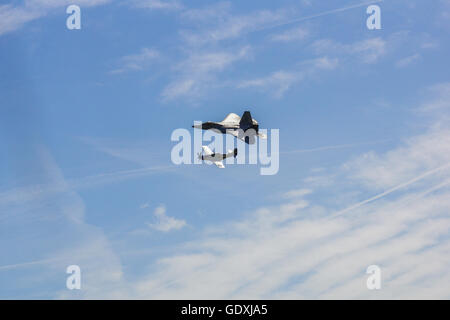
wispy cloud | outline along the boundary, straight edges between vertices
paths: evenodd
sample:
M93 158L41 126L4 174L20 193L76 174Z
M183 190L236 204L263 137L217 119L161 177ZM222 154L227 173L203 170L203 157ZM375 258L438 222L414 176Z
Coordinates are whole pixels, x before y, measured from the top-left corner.
M350 148L375 144L384 143L388 141L390 141L390 139L385 139L381 140L369 141L357 143L351 143L334 145L322 146L318 147L301 149L286 151L281 152L279 153L286 154L290 154L305 153L323 151L339 149L346 148Z
M445 298L450 291L442 283L450 278L448 253L449 243L444 238L450 227L450 221L446 213L450 204L449 189L422 197L412 192L405 195L397 195L384 202L356 209L351 215L332 220L326 219L330 209L310 202L294 200L273 208L261 208L239 222L221 226L221 233L217 228L213 234L191 244L192 252L185 249L183 253L159 260L159 270L137 285L137 296L151 298L253 298L257 299L270 298L416 298L420 297ZM376 293L365 289L366 267L375 263L382 267L383 289ZM425 263L433 260L433 264Z
M380 0L375 0L373 1L367 1L326 11L311 15L298 17L298 13L294 8L273 10L263 10L243 15L233 15L231 12L231 6L229 2L215 4L203 9L188 10L182 15L189 19L208 23L206 30L194 32L190 31L181 32L187 42L194 45L202 45L209 42L214 42L222 40L236 38L248 33L267 30L313 19L324 16L338 13L375 3L383 2ZM280 36L279 41L288 41L305 36L298 28L286 32L285 36ZM214 21L218 23L210 23Z
M117 297L120 293L116 291L115 286L125 287L122 277L122 268L118 258L112 249L107 238L101 229L90 224L85 221L85 206L84 202L67 181L49 151L42 147L38 147L38 156L34 164L40 166L48 182L48 190L59 191L51 193L45 191L32 193L32 197L18 199L18 203L14 204L5 201L5 197L0 197L0 209L3 229L0 238L4 251L8 253L5 257L7 264L0 266L0 272L7 272L18 269L24 269L28 272L21 273L21 282L32 284L22 295L37 296L47 296L49 293L42 293L41 287L56 282L55 288L61 288L61 297L74 297L69 291L59 285L60 280L56 280L53 275L63 273L69 265L76 264L81 266L83 274L83 288L87 295L97 296L104 289L110 290L109 297ZM2 285L7 285L11 288L18 284L15 276L11 285L5 277ZM21 251L21 255L16 255L13 250ZM52 291L51 296L55 297L59 294ZM12 292L8 292L8 297L12 299ZM26 256L29 261L24 261L22 255ZM4 291L1 291L2 297L6 298ZM41 188L37 187L33 190L38 192ZM10 213L5 220L5 212Z
M131 2L132 6L138 8L154 10L178 10L183 8L183 6L179 1L161 0L132 0Z
M234 63L248 57L250 49L249 47L243 47L236 52L228 51L198 52L192 53L189 57L174 68L175 76L174 80L166 86L162 93L162 97L167 100L171 100L179 97L198 98L202 96L206 90L213 87L216 79L216 75Z
M278 70L266 76L248 80L243 80L237 83L236 88L258 88L272 93L275 98L280 98L295 84L314 74L320 70L332 70L338 66L338 58L331 59L327 57L321 57L319 58L307 60L300 63L301 68L292 71Z
M439 115L440 118L446 115L449 112L444 112L449 110L450 106L448 102L450 99L450 81L445 83L441 83L431 86L428 91L431 95L431 98L420 106L419 110L426 113L435 112L439 110L441 111Z
M301 65L309 68L308 71L310 73L319 70L332 70L336 68L339 64L339 62L338 58L330 58L326 56L322 56L324 57L320 57L307 60L301 62Z
M386 41L379 37L367 39L348 44L344 44L333 40L327 39L320 39L313 42L311 46L317 53L321 54L326 53L330 54L339 55L345 54L357 57L361 62L370 64L377 62L379 58L386 54Z
M307 38L309 34L309 31L303 27L299 27L291 29L279 33L275 33L271 35L269 37L271 41L280 42L288 42L301 41Z
M207 23L220 20L226 20L230 13L231 7L231 2L219 2L200 8L189 8L182 12L182 17L188 21L203 22Z
M139 206L140 209L144 209L149 207L150 206L148 202L146 203L144 203Z
M297 189L289 191L283 194L283 197L288 199L297 198L301 198L313 192L311 189L300 188L302 189Z
M370 157L361 155L356 162L352 160L337 170L339 178L320 188L331 191L332 197L329 201L317 195L321 191L315 186L307 185L288 191L283 195L284 201L278 206L258 208L240 220L207 229L203 237L182 248L178 254L172 254L158 261L159 269L136 284L135 292L138 297L155 298L252 298L256 299L279 298L295 299L304 298L338 298L353 299L386 298L405 299L424 298L445 299L450 293L448 286L442 285L450 280L450 244L448 236L450 225L448 213L450 206L450 173L447 156L447 143L436 143L437 139L448 136L447 130L436 132L434 128L416 137L412 138L404 145ZM382 272L382 290L371 291L366 288L366 268L373 264L380 265ZM374 172L369 182L360 172ZM384 179L379 168L390 174L390 178ZM367 196L380 189L386 190L374 196ZM440 154L439 158L425 160L427 152L432 158Z
M314 19L321 17L338 13L372 4L383 2L383 0L375 0L371 1L367 1L361 2L355 4L334 9L321 12L311 15L287 19L274 24L268 25L261 27L258 31L271 29L292 24Z
M272 91L274 96L280 99L284 94L294 83L299 81L303 78L303 74L298 72L277 71L269 75L254 79L241 81L237 86L239 88L245 88L254 87L264 89L268 89Z
M163 232L168 232L174 230L178 230L186 226L186 224L185 220L178 219L171 217L166 214L166 207L162 205L155 209L154 214L156 221L155 223L148 223L148 226L153 229Z
M106 154L117 159L124 160L131 163L136 164L142 167L149 167L158 163L165 162L165 158L167 154L167 151L163 151L156 149L153 142L145 141L117 141L113 139L102 139L91 137L77 137L80 141L92 147L96 150Z
M417 173L424 172L429 168L437 168L447 163L450 163L450 130L442 128L440 129L431 131L425 135L417 136L408 140L405 146L396 150L380 156L373 152L367 153L357 159L346 164L345 169L351 171L358 181L364 181L366 184L380 189L389 188L415 177ZM437 149L436 144L440 146Z
M264 299L336 298L355 299L386 298L405 299L424 298L445 299L450 293L448 286L442 285L450 281L450 219L448 214L450 206L450 193L449 122L433 127L387 152L363 154L330 172L320 170L329 183L320 185L306 179L296 187L282 192L278 205L260 207L243 214L241 218L205 228L196 240L178 246L149 266L151 271L133 281L125 281L120 262L99 230L84 224L84 205L74 193L69 182L59 178L60 170L49 163L48 170L53 173L56 186L66 190L64 201L57 203L56 216L70 217L71 223L83 225L74 234L79 235L80 229L86 236L83 243L64 248L64 254L51 255L90 266L84 280L83 297L98 298L103 297L152 298ZM186 227L186 221L168 216L163 205L154 210L155 221L148 226L164 233ZM441 100L440 109L430 109L431 114L450 110L450 101L445 95L446 83L432 87L434 96L425 101L423 106ZM382 290L371 291L366 288L366 267L373 264L380 265L382 272ZM48 262L45 255L42 260L33 260L28 264L10 262L3 271ZM70 293L66 290L59 297L69 297Z
M197 9L186 11L182 16L191 21L195 21L201 23L200 29L194 30L185 30L181 32L183 39L192 46L201 46L212 42L212 43L228 39L234 39L268 24L282 21L291 15L289 11L284 9L274 10L263 10L241 15L232 14L230 3L222 3L214 5L201 9Z
M41 17L44 13L36 9L30 10L24 7L26 6L20 7L9 4L5 5L0 5L0 35L13 31L21 27L28 22Z
M96 186L125 180L129 179L133 179L163 172L168 172L174 169L174 166L153 166L136 169L123 170L97 174L88 176L64 180L64 185L59 182L55 183L44 183L14 188L0 193L0 206L14 205L23 204L35 201L36 199L47 198L60 195L67 191L67 187L75 190L79 190ZM0 215L0 219L7 215L6 210L4 215Z
M39 18L41 18L52 12L55 12L55 9L73 4L73 1L69 0L30 0L22 3L24 4L16 5L12 4L0 5L0 35L8 33L19 29L28 23ZM104 4L109 2L111 0L81 0L77 1L77 5L85 7L90 7Z
M399 68L403 68L407 66L412 64L420 59L420 54L417 54L416 52L416 54L408 56L397 61L395 65Z
M149 48L143 48L139 53L135 54L128 55L120 58L119 63L119 67L109 72L112 74L118 74L130 71L138 71L142 70L147 67L156 59L160 56L159 52L157 50Z

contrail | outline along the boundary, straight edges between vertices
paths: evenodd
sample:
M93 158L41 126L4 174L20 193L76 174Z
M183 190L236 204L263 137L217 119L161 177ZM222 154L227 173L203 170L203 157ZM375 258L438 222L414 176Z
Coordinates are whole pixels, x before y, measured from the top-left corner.
M158 173L167 171L171 170L176 167L171 165L169 166L158 166L135 169L119 171L107 173L103 173L89 176L72 180L68 180L69 185L75 188L84 187L88 186L91 184L106 182L110 179L125 179L154 173Z
M450 179L449 179L425 191L418 195L418 197L422 197L431 193L442 188L448 186L446 185L450 185Z
M356 8L369 5L372 4L383 2L383 0L375 0L373 1L369 1L348 6L331 10L316 14L298 18L276 24L269 26L254 30L253 32L266 30L294 23L312 19L328 15L339 12L345 11Z
M410 180L387 190L386 191L375 196L355 204L342 210L337 212L329 217L331 219L339 216L349 211L362 206L366 204L381 198L395 191L408 186L425 178L435 173L445 169L449 167L450 163L447 164L426 172ZM442 186L446 184L443 182Z
M0 266L0 271L11 269L20 268L18 267L23 267L40 264L44 264L56 261L62 259L57 259L55 258L53 259L39 260L35 261L8 265Z
M374 144L384 143L385 142L393 140L391 139L387 139L383 140L373 141L367 142L348 144L335 145L329 146L325 146L307 149L301 149L288 151L280 152L280 154L286 154L303 153L319 151L330 150L335 149L348 148L367 145Z
M40 185L36 185L19 188L14 189L0 193L0 205L6 205L12 203L25 202L32 201L39 197L44 197L53 194L57 194L65 192L71 189L83 189L100 184L105 184L127 179L135 178L152 174L173 170L177 166L171 165L169 166L158 166L112 172L108 173L104 173L77 178L65 180L61 183L52 183Z

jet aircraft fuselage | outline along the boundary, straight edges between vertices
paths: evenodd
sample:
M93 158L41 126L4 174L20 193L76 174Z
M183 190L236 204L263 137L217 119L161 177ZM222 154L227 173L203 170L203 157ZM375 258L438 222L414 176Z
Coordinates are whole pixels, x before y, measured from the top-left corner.
M229 134L233 135L249 144L253 144L255 141L255 135L265 139L265 135L259 133L259 125L257 121L253 119L249 111L245 111L241 119L237 114L233 113L228 114L226 118L222 121L218 122L214 122L210 121L199 124L196 124L191 127L206 130L216 130L224 134Z

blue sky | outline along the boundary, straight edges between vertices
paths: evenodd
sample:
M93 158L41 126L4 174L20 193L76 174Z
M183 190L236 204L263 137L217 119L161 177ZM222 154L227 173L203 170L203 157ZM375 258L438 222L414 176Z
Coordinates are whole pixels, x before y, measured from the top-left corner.
M272 298L449 298L450 266L449 254L450 162L449 1L378 1L381 11L382 30L367 30L367 1L253 1L229 2L141 0L82 0L76 1L30 0L0 3L0 251L0 298ZM260 176L259 165L229 165L224 171L208 165L174 165L170 158L172 131L178 128L190 129L194 120L222 120L230 111L240 115L248 109L264 129L280 129L280 167L277 175ZM371 291L366 288L366 268L373 263L382 269L382 290ZM66 267L75 264L81 266L82 290L66 289ZM75 3L81 7L81 30L66 29L66 6Z

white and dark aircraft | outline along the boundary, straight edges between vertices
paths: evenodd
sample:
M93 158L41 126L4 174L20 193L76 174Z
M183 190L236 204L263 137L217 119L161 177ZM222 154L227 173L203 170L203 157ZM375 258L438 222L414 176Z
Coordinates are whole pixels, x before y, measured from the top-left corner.
M259 132L259 125L257 121L253 119L249 111L245 111L241 119L237 114L233 113L228 114L224 120L220 122L205 122L199 125L194 125L191 127L206 130L217 130L224 134L228 133L244 141L249 144L255 144L255 137L257 136L263 139L267 139L267 136Z
M229 157L236 157L238 151L236 147L232 152L232 150L228 150L227 154L222 154L213 152L210 148L206 146L202 146L203 154L202 153L198 153L198 158L201 160L205 160L210 161L215 164L218 168L225 168L224 163L223 165L223 160Z

